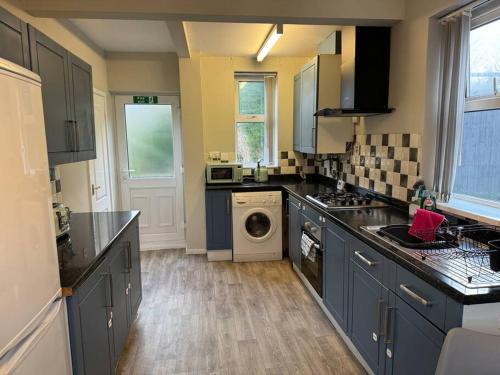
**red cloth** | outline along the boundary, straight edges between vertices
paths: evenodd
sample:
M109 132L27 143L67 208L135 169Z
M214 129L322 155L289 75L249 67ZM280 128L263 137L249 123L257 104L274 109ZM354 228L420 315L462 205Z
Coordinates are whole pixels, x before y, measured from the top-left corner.
M421 209L417 209L416 213L413 219L413 221L408 233L411 235L421 239L425 241L435 241L435 233L436 231L444 220L445 216L432 211Z

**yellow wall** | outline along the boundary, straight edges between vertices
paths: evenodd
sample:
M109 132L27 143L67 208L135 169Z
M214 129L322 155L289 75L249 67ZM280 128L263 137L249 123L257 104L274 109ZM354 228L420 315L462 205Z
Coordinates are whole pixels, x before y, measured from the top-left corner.
M179 66L177 53L106 53L109 90L113 92L157 93L178 93L180 90L179 77Z
M254 57L202 56L201 61L201 80L203 107L203 124L205 131L205 152L212 151L235 152L235 95L234 72L277 72L278 89L278 150L291 150L293 145L292 135L293 131L293 77L310 58L300 57L267 57L263 63L257 63Z
M6 9L15 15L36 28L76 55L81 58L92 66L93 80L94 87L106 93L108 92L108 85L106 61L102 52L94 49L56 20L48 18L34 18L22 10L18 1L12 1L0 0L0 6ZM91 204L89 190L89 175L88 162L82 162L63 165L60 168L62 192L63 198L73 211L91 211Z

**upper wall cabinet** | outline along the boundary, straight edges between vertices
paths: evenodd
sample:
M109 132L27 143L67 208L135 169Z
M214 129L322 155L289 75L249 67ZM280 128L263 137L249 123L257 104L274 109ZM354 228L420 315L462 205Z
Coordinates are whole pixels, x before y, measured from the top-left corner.
M31 26L29 26L29 35L32 70L41 76L42 84L42 93L49 163L54 165L86 160L95 159L95 131L94 122L92 72L91 66L69 52L61 46Z
M329 107L338 107L340 103L341 63L340 55L319 55L303 66L294 79L294 122L293 127L294 151L311 154L326 153L346 153L346 143L353 139L353 127L351 119L315 117L314 113L320 108Z
M19 19L2 8L0 8L0 57L13 62L26 68L31 69L28 36L28 29L27 24L23 22Z

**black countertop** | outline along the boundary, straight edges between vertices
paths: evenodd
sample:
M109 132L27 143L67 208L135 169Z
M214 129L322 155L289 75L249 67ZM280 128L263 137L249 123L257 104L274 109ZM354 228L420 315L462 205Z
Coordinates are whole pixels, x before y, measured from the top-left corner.
M205 186L207 190L218 189L230 189L234 191L269 190L283 190L309 204L355 237L366 243L399 265L407 269L455 300L464 304L472 304L500 302L500 288L467 288L430 267L423 262L414 258L382 240L372 234L361 229L362 226L377 226L395 224L404 224L411 223L411 218L408 213L407 204L388 198L387 202L392 204L385 208L337 210L327 210L306 199L306 195L321 192L328 192L336 190L335 181L330 179L311 176L305 182L297 176L273 176L268 183L258 183L247 181L242 184L210 185Z
M69 233L58 239L58 252L60 279L64 295L68 296L72 294L73 289L86 279L87 275L99 264L99 260L103 258L110 246L139 214L139 211L119 211L115 212L87 213L73 213L71 216L70 225L71 229Z

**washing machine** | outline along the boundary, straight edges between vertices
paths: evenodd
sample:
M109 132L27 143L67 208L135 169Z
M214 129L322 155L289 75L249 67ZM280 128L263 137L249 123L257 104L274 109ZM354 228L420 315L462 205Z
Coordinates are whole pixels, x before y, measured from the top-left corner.
M232 194L233 218L233 262L282 260L282 199L280 191L260 191L258 192L244 192Z

